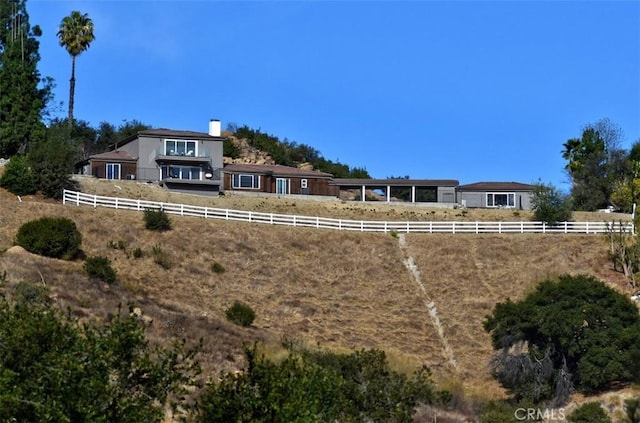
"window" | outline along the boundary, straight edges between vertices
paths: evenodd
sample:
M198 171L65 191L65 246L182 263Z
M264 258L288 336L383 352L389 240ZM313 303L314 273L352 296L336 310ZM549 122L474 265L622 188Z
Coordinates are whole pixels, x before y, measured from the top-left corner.
M515 193L487 193L487 207L510 208L515 208Z
M301 188L304 189L308 188L308 186L307 179L301 179Z
M259 182L260 178L259 175L243 174L232 174L232 187L234 188L257 189L261 188Z
M197 167L179 166L173 165L161 165L162 175L162 179L172 179L195 180L201 180L201 169Z
M173 140L165 140L165 155L172 156L197 156L197 150L196 152L197 142L195 141Z
M107 163L106 166L106 178L109 179L120 179L121 167L122 166L118 163Z

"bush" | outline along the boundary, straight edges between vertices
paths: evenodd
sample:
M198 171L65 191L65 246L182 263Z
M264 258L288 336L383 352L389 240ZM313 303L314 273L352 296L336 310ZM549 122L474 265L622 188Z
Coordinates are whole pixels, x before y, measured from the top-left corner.
M36 144L32 150L28 154L27 159L33 172L37 189L48 197L59 199L62 198L63 190L66 189L77 190L78 184L70 178L73 171L73 164L80 159L73 144L69 140L68 126L65 122L64 124L55 128L50 128L47 132L47 140Z
M146 229L158 231L167 231L171 229L171 222L168 215L164 210L160 209L147 209L144 213L144 217L145 225Z
M640 368L640 317L636 305L626 296L614 290L595 278L584 275L564 275L543 282L525 298L518 302L505 301L496 305L492 313L485 322L485 328L491 335L494 349L498 351L491 362L494 375L517 399L526 399L535 402L552 399L555 404L563 403L574 388L585 393L595 393L609 388L613 383L638 381Z
M4 172L0 180L0 186L7 189L7 190L16 195L28 195L36 193L36 186L34 176L25 158L21 156L15 156L4 166Z
M196 421L205 423L250 421L263 422L269 421L286 422L369 422L410 423L417 404L447 404L439 398L448 397L446 393L436 391L428 369L423 367L410 376L398 373L390 369L384 353L380 350L360 351L348 355L325 352L298 351L290 348L286 359L272 362L259 355L255 346L251 348L244 347L248 365L241 374L228 373L222 376L220 382L212 384L199 399Z
M250 326L253 322L255 318L255 311L249 306L239 301L235 301L233 305L226 310L226 316L228 320L239 325L246 327Z
M572 413L568 417L568 421L571 423L612 423L611 419L598 402L590 402L584 404L579 407Z
M144 254L142 249L139 247L138 247L134 249L133 253L133 257L136 259L142 258Z
M238 158L240 155L241 151L239 147L235 144L231 138L228 137L223 140L223 155L226 157L234 158Z
M572 217L571 205L568 197L562 194L557 188L550 184L546 185L542 183L538 183L533 185L532 207L534 220L544 222L551 225L561 222L570 221Z
M0 422L163 422L166 408L179 401L179 406L186 409L191 405L186 395L196 388L199 366L195 359L199 347L187 347L184 342L177 342L166 348L154 345L147 339L144 326L138 317L132 313L117 313L108 323L98 326L89 319L80 324L70 313L61 312L55 305L39 302L24 302L20 298L10 303L4 296L0 296L0 337L2 341L0 389L2 396L0 403Z
M225 269L223 265L217 262L215 262L211 265L211 269L214 273L219 274L220 274L224 273L226 269Z
M24 224L19 228L16 238L15 243L30 252L48 257L70 260L76 257L80 250L81 241L82 237L74 222L67 218L44 217L37 220L31 221Z
M96 277L102 281L110 284L116 282L116 271L112 267L109 259L105 257L99 256L94 256L86 259L84 264L84 268L87 274L91 277Z
M152 253L154 257L154 262L159 265L166 270L171 269L172 265L171 259L168 253L159 245L154 245L152 248Z

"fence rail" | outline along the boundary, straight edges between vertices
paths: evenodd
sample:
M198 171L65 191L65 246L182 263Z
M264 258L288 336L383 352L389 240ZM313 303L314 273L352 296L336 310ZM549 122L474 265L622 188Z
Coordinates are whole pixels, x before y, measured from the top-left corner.
M375 221L353 220L257 212L226 209L189 205L93 195L74 191L65 190L63 196L63 205L83 205L110 208L143 211L147 209L161 209L170 214L198 217L279 225L365 232L431 233L470 234L488 233L507 234L541 233L546 234L560 233L565 234L599 234L612 230L633 233L634 229L632 222L562 222L555 225L549 225L543 222L519 221L485 222L442 221Z

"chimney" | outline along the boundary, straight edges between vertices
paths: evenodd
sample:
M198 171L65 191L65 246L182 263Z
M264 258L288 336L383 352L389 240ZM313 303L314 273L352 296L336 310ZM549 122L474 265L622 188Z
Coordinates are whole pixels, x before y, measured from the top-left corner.
M211 119L209 123L209 135L211 136L220 137L221 135L221 124L220 120L215 119Z

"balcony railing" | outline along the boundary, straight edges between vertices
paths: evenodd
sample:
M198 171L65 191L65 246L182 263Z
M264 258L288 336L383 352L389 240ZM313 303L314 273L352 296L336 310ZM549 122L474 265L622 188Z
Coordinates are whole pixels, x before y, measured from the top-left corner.
M156 160L160 159L169 160L176 159L174 160L196 159L198 158L203 159L207 159L211 158L211 153L209 149L205 148L200 148L197 152L193 150L182 151L178 151L170 150L166 151L164 147L160 147L156 149Z
M120 179L127 179L148 182L170 181L177 182L183 181L181 178L175 178L167 177L163 179L161 169L159 168L142 168L138 167L136 173L137 174L122 174ZM214 169L203 169L201 175L202 179L183 179L192 184L196 184L200 182L204 184L217 183L221 183L222 177L222 169L218 168ZM105 175L93 175L98 177L105 178ZM207 174L211 174L210 178L205 177Z

